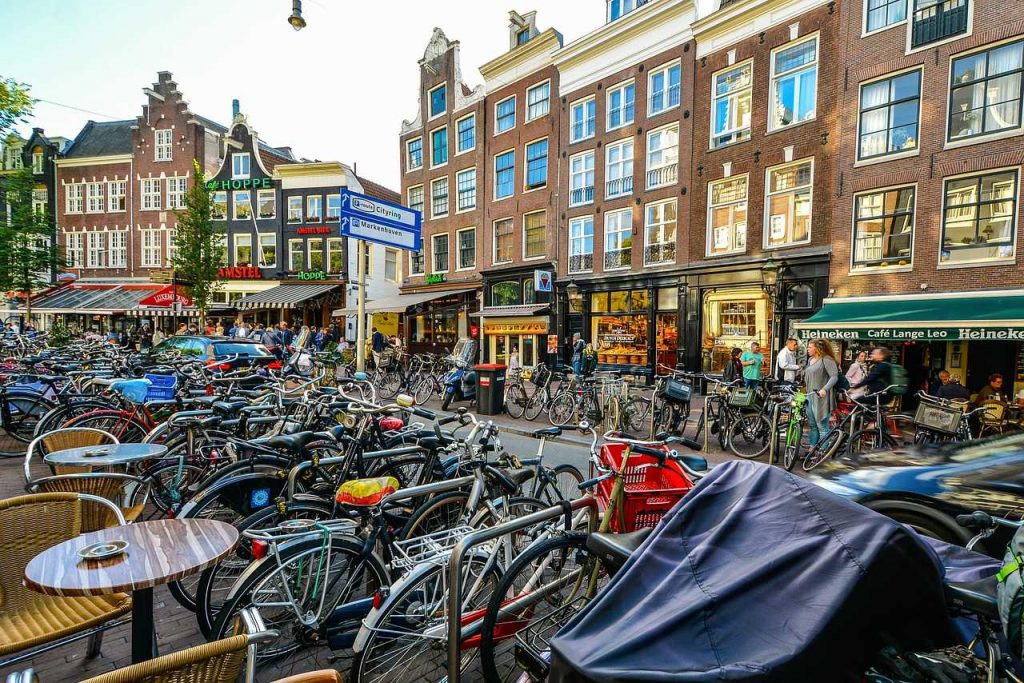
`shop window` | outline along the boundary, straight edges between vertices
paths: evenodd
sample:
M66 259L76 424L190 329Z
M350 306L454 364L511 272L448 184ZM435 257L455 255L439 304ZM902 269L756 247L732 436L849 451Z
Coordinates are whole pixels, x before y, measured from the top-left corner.
M609 294L606 292L601 292L599 293L595 293L591 295L591 311L597 313L609 312Z
M408 318L410 342L417 343L454 344L458 338L458 313L456 309L449 308L430 311L423 314Z
M655 371L658 375L665 373L667 368L674 368L677 361L678 335L678 313L658 313L655 318L656 324L656 351L657 355Z
M767 349L772 324L767 295L760 289L729 292L712 292L706 295L703 313L702 345L704 370L717 374L723 370L733 348L748 349L751 342L757 341Z
M942 243L941 262L955 264L960 263L1013 258L1015 250L1015 220L1017 213L1017 188L1018 172L1014 170L978 176L946 180Z
M786 294L786 305L786 311L809 310L814 308L814 289L812 285L807 283L797 283L787 287Z
M508 306L517 305L521 303L520 293L521 295L520 281L516 280L495 282L491 287L491 306Z
M648 346L648 330L650 319L648 311L649 297L647 290L621 290L604 293L595 293L592 298L592 312L603 314L593 316L591 334L601 364L649 365Z
M251 235L245 234L237 234L233 236L234 248L234 266L250 266L252 263L252 239Z
M752 63L748 62L716 74L714 78L714 101L712 107L714 117L711 144L712 149L725 145L749 139L751 134L751 117Z
M593 242L594 236L593 232L594 224L592 215L570 220L569 265L568 269L570 273L578 273L591 272L593 267Z
M818 57L818 40L815 36L794 45L788 45L773 52L771 63L771 108L769 130L776 130L816 118L817 65Z
M324 263L323 240L319 238L308 239L307 249L308 251L308 269L311 271L324 271Z
M789 165L768 169L768 194L766 198L767 228L765 232L765 247L772 248L809 242L811 222L813 161L808 160Z
M657 310L662 311L675 311L678 307L678 290L672 286L668 288L661 288L657 290Z
M915 187L905 187L856 195L853 265L857 267L886 267L892 265L910 265L912 261L912 242L914 221Z
M1022 125L1021 116L1024 70L1024 39L954 59L952 63L949 114L949 139L953 141L1000 132L1020 129Z

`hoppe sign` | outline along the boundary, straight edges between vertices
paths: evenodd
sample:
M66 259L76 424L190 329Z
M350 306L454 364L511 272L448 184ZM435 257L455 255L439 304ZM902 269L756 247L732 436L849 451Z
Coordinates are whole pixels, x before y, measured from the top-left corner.
M884 327L866 327L862 328L843 328L799 329L799 336L803 339L822 338L836 340L866 340L911 341L1015 340L1024 341L1024 328L992 327L932 327L910 328Z

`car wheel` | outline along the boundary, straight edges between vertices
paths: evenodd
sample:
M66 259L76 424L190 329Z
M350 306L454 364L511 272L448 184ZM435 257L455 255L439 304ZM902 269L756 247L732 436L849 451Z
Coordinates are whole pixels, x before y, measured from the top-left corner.
M867 503L868 507L899 522L909 526L921 535L940 540L953 544L964 546L972 538L972 534L966 529L959 526L954 519L945 513L920 504L907 502L892 502L880 501L876 503Z

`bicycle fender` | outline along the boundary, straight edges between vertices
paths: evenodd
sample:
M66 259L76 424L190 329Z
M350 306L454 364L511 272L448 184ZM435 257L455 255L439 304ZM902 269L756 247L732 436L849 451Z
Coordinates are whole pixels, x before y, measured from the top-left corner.
M402 587L411 581L417 580L421 577L438 570L438 565L431 563L423 563L415 566L391 585L388 590L388 595L381 603L380 607L371 609L363 621L352 647L354 652L362 652L374 628L376 628L378 615L386 609L395 600L395 596L401 592ZM439 570L444 571L443 564Z

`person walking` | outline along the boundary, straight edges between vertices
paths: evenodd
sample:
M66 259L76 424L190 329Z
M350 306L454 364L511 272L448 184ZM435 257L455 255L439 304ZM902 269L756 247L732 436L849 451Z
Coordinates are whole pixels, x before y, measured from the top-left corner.
M138 334L139 346L139 351L146 351L152 348L153 344L153 334L148 323L143 325Z
M740 359L743 352L741 348L735 346L730 353L730 358L723 370L723 383L730 384L743 377L743 373L744 369Z
M574 373L579 377L582 373L583 353L586 345L579 332L573 334L572 341L572 353L570 362Z
M165 337L162 331L158 328L154 330L152 337L152 343L154 347L157 346L164 341Z
M764 357L760 351L760 347L759 343L755 341L750 344L750 350L741 355L740 360L743 370L744 387L752 388L757 388L761 382Z
M508 357L508 370L510 374L522 369L519 356L519 351L517 346L513 346Z
M592 343L587 343L583 352L583 364L582 368L585 376L591 376L596 370L598 359L597 352L593 347Z
M787 382L795 382L801 368L797 361L797 357L796 353L799 347L799 342L794 338L789 338L776 357L776 375L777 379Z
M807 397L809 432L809 442L812 446L816 444L827 434L829 418L835 408L835 397L833 389L839 379L839 366L831 346L828 342L816 338L808 344L808 362L804 375Z
M376 327L372 327L371 350L375 367L380 368L382 361L382 354L387 346L386 338L384 334L379 331Z
M867 375L867 360L868 356L867 351L862 350L857 352L852 363L845 374L851 388L846 392L848 397L852 399L858 399L866 393L866 389L862 387L858 388L852 388L859 384Z

